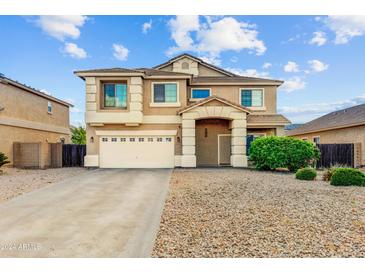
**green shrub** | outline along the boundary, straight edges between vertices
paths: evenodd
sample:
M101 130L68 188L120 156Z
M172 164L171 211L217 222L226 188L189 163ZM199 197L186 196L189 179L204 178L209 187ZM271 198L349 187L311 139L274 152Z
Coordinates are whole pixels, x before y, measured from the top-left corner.
M0 174L2 174L2 172L1 167L6 164L10 163L10 161L8 161L8 158L4 153L0 152Z
M295 175L296 179L303 180L314 180L316 178L317 174L316 170L313 168L307 167L298 170Z
M315 161L319 159L320 153L318 149L313 143L290 137L268 136L270 137L263 137L255 139L251 144L250 151L250 158L254 163L257 169L264 170L274 170L278 168L286 168L292 171L296 171L301 168L307 167L315 163Z
M331 185L338 186L365 186L365 174L359 170L352 168L336 168L331 178Z
M325 169L325 170L322 176L322 180L325 181L331 181L331 178L333 174L337 168L346 168L349 166L339 164L335 164L337 165L334 165L329 168Z

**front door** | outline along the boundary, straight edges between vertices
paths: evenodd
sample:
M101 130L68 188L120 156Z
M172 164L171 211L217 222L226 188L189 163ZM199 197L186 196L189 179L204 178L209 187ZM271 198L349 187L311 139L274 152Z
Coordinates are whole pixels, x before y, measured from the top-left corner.
M204 119L202 120L196 120L196 156L197 166L217 166L221 164L230 164L230 160L226 160L230 157L230 146L227 145L227 138L223 138L220 142L218 140L220 135L230 135L229 124L229 120L219 119ZM219 143L222 143L222 146L218 149ZM221 155L219 160L218 155Z

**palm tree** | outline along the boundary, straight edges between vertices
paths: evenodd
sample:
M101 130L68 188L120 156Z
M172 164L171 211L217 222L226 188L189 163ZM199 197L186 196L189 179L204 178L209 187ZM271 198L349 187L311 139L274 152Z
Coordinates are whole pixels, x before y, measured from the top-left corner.
M71 138L73 144L86 144L86 129L81 126L77 127L75 127L71 128L72 137Z

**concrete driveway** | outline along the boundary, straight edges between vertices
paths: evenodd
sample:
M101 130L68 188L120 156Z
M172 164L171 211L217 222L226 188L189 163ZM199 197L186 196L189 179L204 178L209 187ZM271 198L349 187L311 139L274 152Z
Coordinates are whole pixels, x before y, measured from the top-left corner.
M152 250L155 238L157 233L171 174L171 169L97 169L66 180L62 182L18 197L12 200L0 204L0 257L149 257Z

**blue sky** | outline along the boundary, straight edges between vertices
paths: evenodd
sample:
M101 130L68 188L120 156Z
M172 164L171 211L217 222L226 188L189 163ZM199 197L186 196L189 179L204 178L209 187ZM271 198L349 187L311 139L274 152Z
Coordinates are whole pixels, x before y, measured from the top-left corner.
M294 122L305 122L331 111L365 102L365 17L357 16L204 16L40 16L0 16L0 25L2 30L0 48L0 72L13 79L50 93L57 97L72 102L75 106L71 114L71 123L76 124L83 123L84 101L84 82L73 74L73 70L107 67L149 67L161 63L182 52L188 52L224 68L240 74L286 80L286 84L278 91L278 110Z

